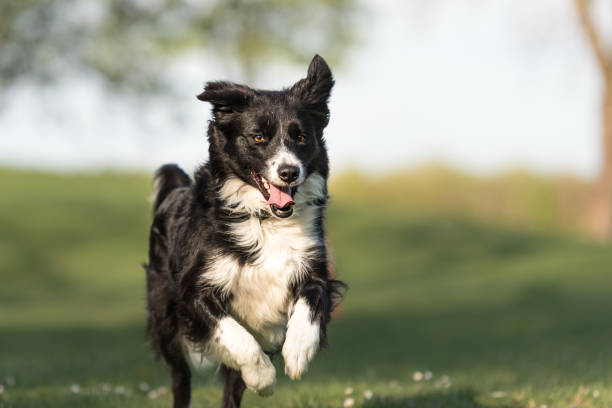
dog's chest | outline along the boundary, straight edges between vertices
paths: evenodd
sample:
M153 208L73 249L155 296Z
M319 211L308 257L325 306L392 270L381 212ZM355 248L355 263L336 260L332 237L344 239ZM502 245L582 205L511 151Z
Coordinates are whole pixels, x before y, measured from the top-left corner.
M232 315L255 336L265 350L274 351L283 343L291 304L291 285L303 278L307 272L310 260L316 255L317 241L310 226L304 224L303 219L283 220L271 219L261 222L255 217L232 227L231 232L235 240L243 247L250 248L256 255L253 260L242 265L231 255L220 256L216 263L216 279L231 296L229 307Z

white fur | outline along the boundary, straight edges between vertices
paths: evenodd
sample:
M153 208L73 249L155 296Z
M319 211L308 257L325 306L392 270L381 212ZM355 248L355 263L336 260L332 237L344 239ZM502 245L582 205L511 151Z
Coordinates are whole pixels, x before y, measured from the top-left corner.
M261 193L258 189L248 184L236 177L230 177L221 187L219 193L220 198L224 200L227 204L228 209L237 212L246 212L251 214L255 214L262 211L268 211L269 207L266 202Z
M284 345L282 350L282 354L285 362L285 373L292 379L299 379L307 370L308 363L311 361L319 347L320 335L320 326L318 322L313 322L311 318L311 310L304 299L299 299L295 306L293 313L288 323L288 328Z
M276 381L276 374L275 369L270 360L250 333L231 317L225 317L219 321L211 338L204 348L203 353L230 367L241 371L242 377L249 389L263 396L272 395Z
M183 337L183 346L185 354L188 356L192 364L196 369L203 370L208 369L214 367L214 362L209 359L204 353L202 346L194 343Z
M315 173L308 177L297 190L293 216L283 219L272 216L264 220L252 217L245 221L232 225L231 233L241 245L254 248L257 255L253 262L241 265L237 258L229 254L217 254L213 256L213 262L202 275L202 279L220 288L227 294L232 294L232 300L229 306L231 314L250 332L266 351L276 351L284 341L291 300L290 285L304 278L309 260L317 257L325 245L317 235L314 223L317 214L316 207L312 205L313 199L325 197L325 181L320 175ZM258 190L237 179L230 179L221 189L222 198L231 206L240 205L242 210L254 213L269 208Z
M299 185L304 181L305 173L305 168L302 162L296 157L294 153L288 150L285 146L281 146L278 153L266 162L268 171L266 172L265 176L268 181L278 186L285 185L285 182L280 179L278 173L278 168L283 165L291 165L299 168L299 175L296 181L291 183L292 186Z

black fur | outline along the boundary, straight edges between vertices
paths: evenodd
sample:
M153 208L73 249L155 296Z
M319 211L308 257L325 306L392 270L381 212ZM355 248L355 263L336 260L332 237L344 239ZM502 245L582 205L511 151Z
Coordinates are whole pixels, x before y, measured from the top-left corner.
M246 385L242 379L239 371L230 368L224 365L221 365L221 372L225 380L225 385L222 406L225 408L238 408L240 405L243 393L246 389Z
M255 188L259 188L251 172L262 174L267 171L266 163L282 144L304 164L306 176L317 173L327 180L329 169L323 131L329 120L328 99L334 82L328 66L321 57L315 56L308 69L308 76L289 88L279 91L263 91L227 82L209 82L198 98L213 105L213 118L208 127L209 161L197 170L193 182L177 165L165 165L158 170L155 177L157 192L154 203L154 216L150 234L149 262L146 267L147 281L148 333L153 349L167 364L171 370L174 407L188 407L190 399L190 371L183 348L183 339L202 346L209 342L219 320L232 314L228 307L234 293L225 296L219 288L202 278L212 262L212 254L230 254L246 266L258 255L253 247L243 247L229 231L232 226L251 217L259 217L262 223L275 214L264 209L258 213L232 210L219 196L219 190L229 178L234 177ZM333 309L340 301L343 283L330 277L328 259L324 243L323 215L327 198L326 194L310 203L317 211L313 228L317 236L319 256L309 262L306 277L294 283L288 289L293 299L304 298L310 308L312 321L321 323L321 345L326 341L326 327ZM221 370L225 377L224 407L239 407L245 384L238 371L222 364ZM262 135L266 142L256 143L253 135ZM264 350L270 353L279 350Z

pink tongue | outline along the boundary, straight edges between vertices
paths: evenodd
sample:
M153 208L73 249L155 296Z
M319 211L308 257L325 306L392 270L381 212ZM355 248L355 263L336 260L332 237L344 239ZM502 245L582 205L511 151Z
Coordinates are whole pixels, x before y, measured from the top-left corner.
M290 193L290 187L285 187L281 189L277 188L277 187L270 183L270 191L269 189L270 196L267 202L269 204L273 204L280 208L283 208L289 204L295 204Z

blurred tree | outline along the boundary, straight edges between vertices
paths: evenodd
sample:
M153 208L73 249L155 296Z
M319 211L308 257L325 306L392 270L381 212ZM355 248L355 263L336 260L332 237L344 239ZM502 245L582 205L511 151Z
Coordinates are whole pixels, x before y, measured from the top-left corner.
M85 72L96 75L120 90L145 94L166 89L168 84L164 82L164 69L182 53L206 49L240 64L246 79L253 79L262 65L272 57L298 61L309 60L316 51L332 61L340 60L354 40L354 19L357 8L354 0L45 0L1 0L0 5L0 85L7 87L25 80L35 80L44 84Z
M575 0L582 25L596 57L605 87L602 105L603 166L601 170L589 222L591 230L597 237L605 239L612 239L612 52L604 49L604 43L596 28L589 12L591 0Z

